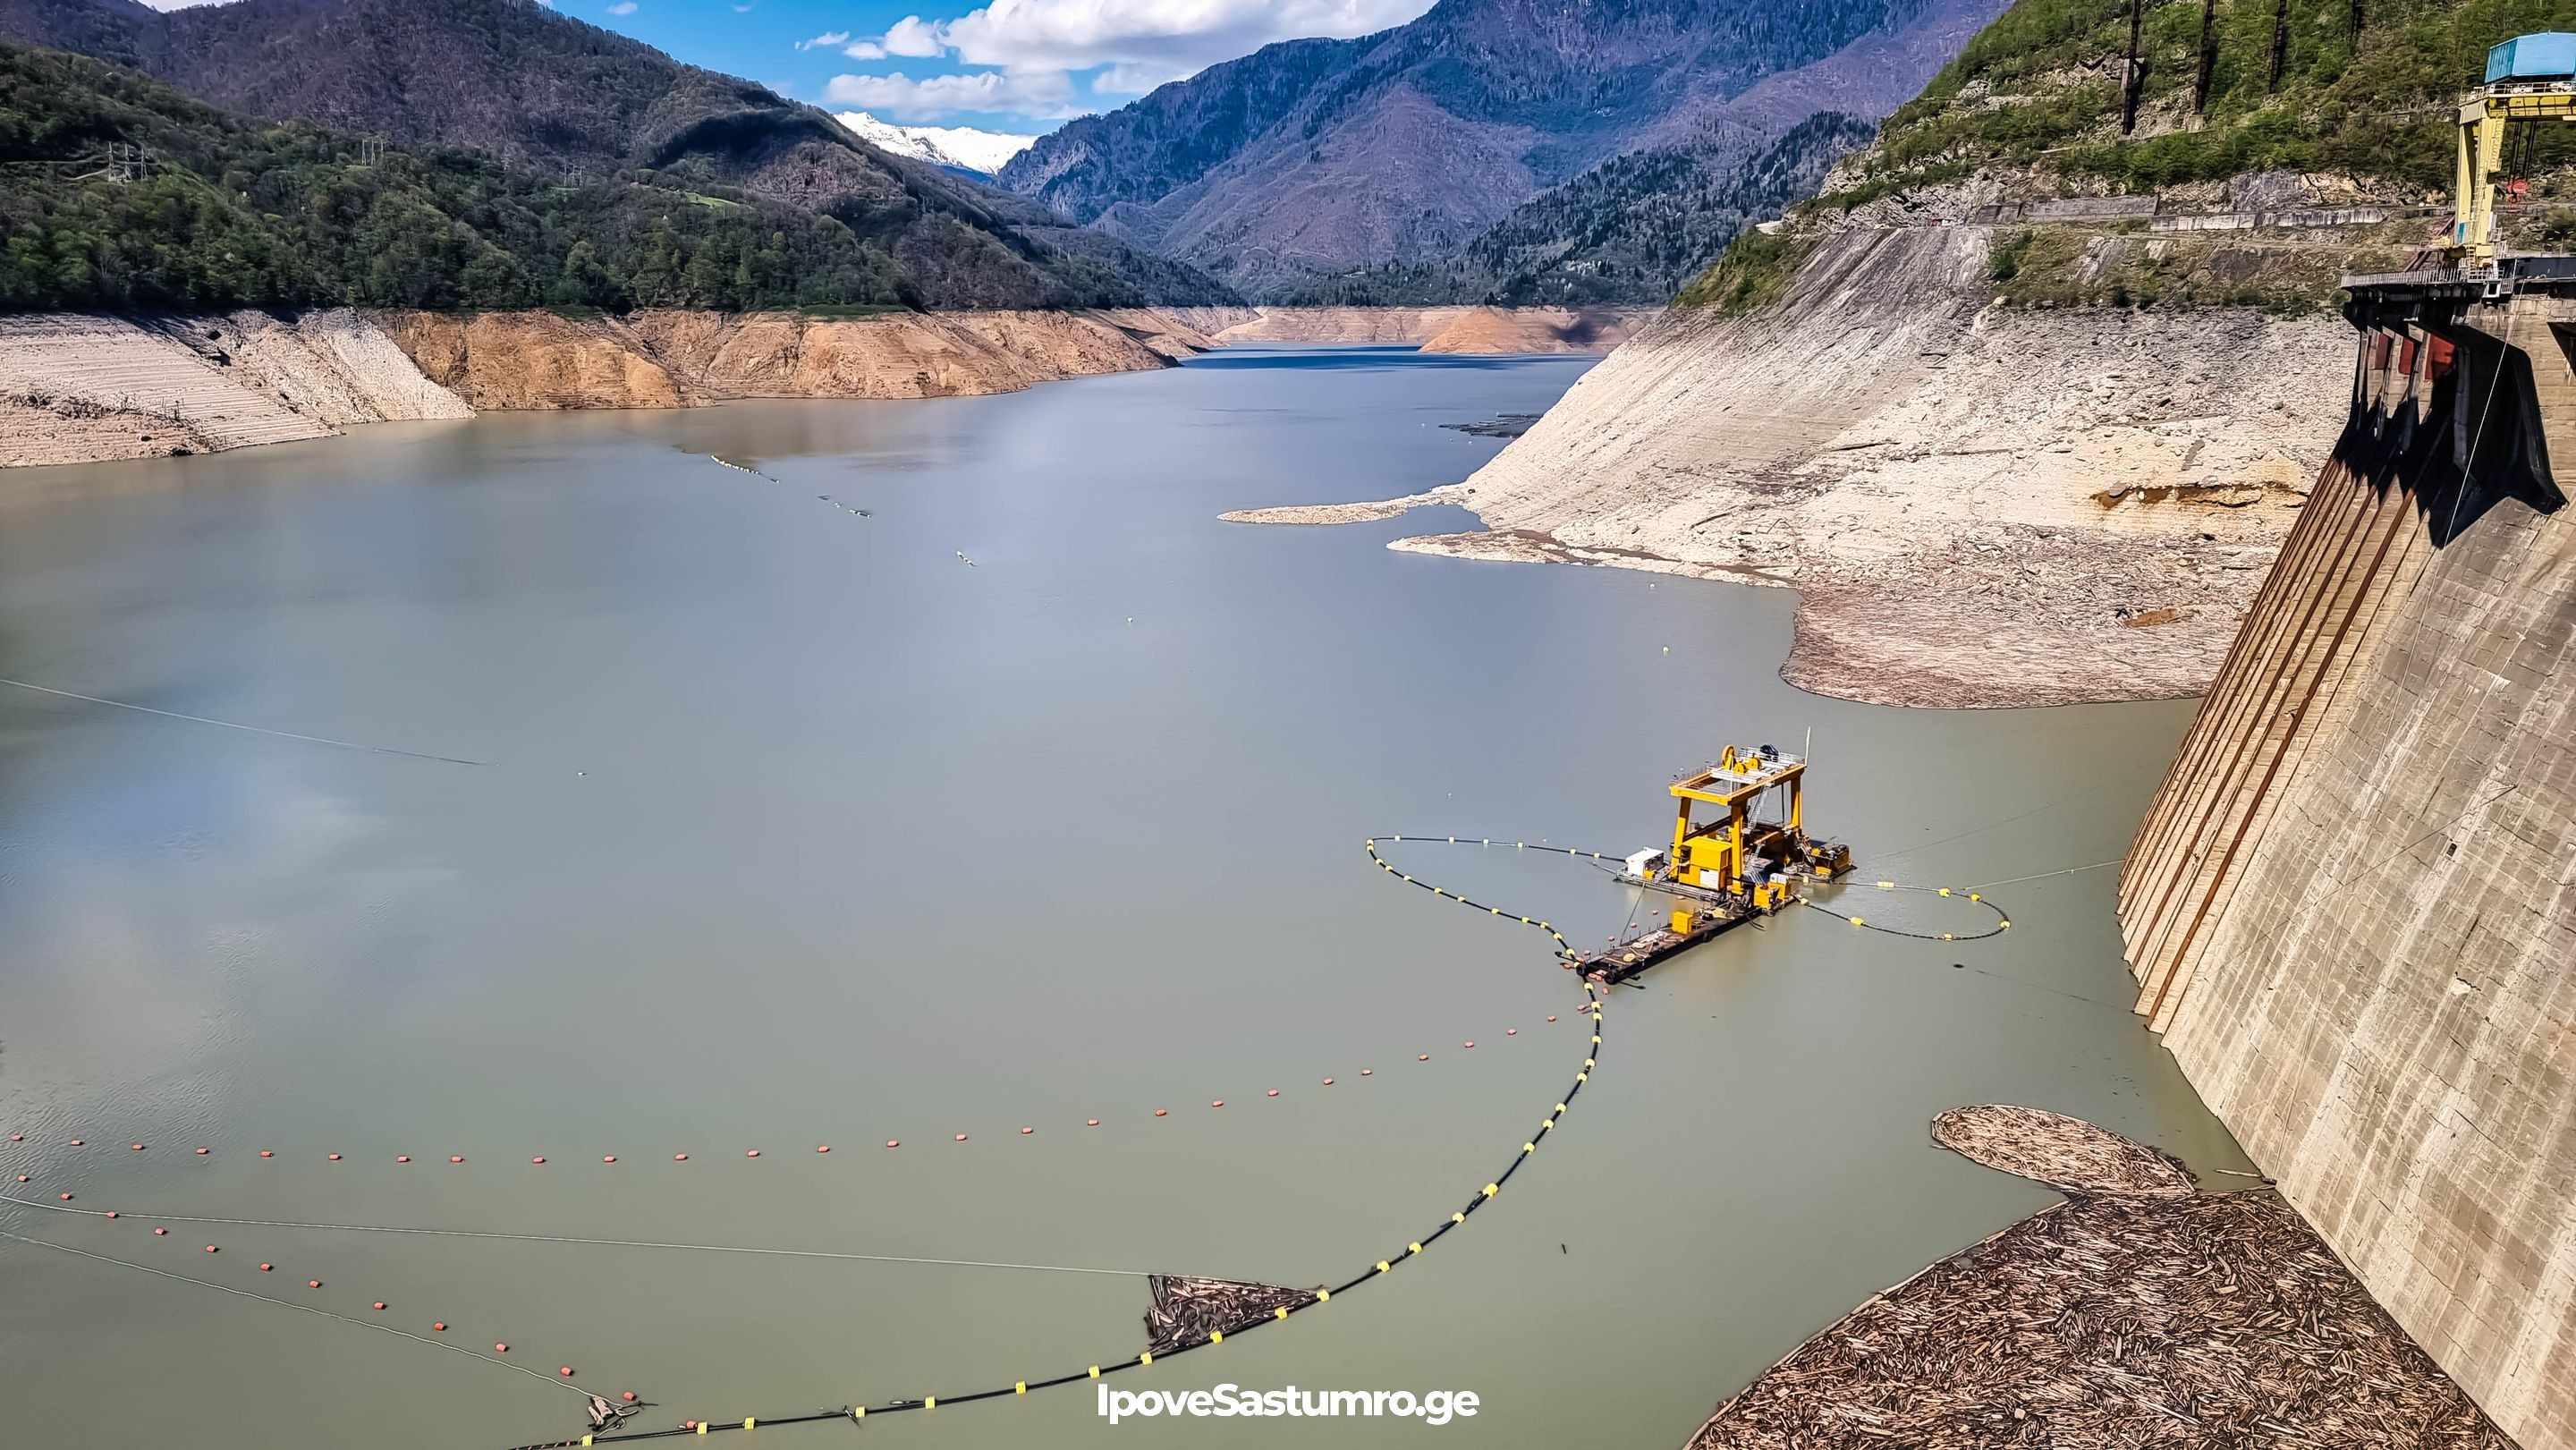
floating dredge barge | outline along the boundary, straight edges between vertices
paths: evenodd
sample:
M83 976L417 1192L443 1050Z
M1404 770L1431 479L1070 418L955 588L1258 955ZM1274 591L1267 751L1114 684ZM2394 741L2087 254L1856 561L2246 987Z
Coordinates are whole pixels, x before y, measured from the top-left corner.
M1615 984L1751 919L1772 914L1798 899L1794 890L1800 881L1837 879L1853 869L1849 846L1809 836L1803 828L1804 759L1769 746L1728 746L1717 762L1668 788L1677 805L1671 846L1641 850L1625 858L1620 880L1672 898L1668 924L1605 950L1578 956L1573 965L1584 974ZM1698 818L1701 805L1717 808L1705 820ZM1775 814L1763 820L1766 804Z

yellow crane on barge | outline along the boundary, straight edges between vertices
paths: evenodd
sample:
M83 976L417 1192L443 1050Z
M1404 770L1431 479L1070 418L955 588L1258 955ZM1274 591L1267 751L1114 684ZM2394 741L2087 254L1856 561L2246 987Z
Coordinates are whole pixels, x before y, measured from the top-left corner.
M1839 879L1853 868L1849 846L1810 835L1804 828L1803 791L1807 760L1769 745L1726 747L1716 761L1668 787L1676 806L1670 846L1640 850L1624 858L1619 880L1672 898L1667 926L1577 959L1578 969L1607 981L1621 981L1746 921L1774 913L1796 901L1800 882Z

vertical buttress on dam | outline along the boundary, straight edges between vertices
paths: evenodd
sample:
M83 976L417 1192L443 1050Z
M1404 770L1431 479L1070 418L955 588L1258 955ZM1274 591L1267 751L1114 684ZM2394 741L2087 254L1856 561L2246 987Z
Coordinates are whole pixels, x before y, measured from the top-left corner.
M2212 1108L2401 1324L2528 1450L2576 1450L2576 1109L2576 511L2564 509L2576 460L2576 259L2526 257L2481 276L2451 270L2347 279L2358 338L2350 418L2143 824L2120 881L2122 929L2145 1015Z

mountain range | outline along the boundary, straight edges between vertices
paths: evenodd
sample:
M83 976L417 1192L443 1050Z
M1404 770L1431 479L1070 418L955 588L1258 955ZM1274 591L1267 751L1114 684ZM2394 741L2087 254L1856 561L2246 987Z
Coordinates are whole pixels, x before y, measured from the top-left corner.
M679 189L724 188L833 219L890 261L906 299L928 307L1014 307L1231 301L1233 293L1194 270L1140 254L1105 233L1067 224L1041 205L868 143L824 111L790 101L759 85L680 63L652 47L558 14L536 0L250 0L163 13L129 0L0 0L0 39L70 50L150 75L220 109L274 121L303 121L408 147L475 147L513 168L576 184L639 178Z
M1038 139L1034 135L1006 133L964 127L908 126L886 122L865 111L836 112L836 119L866 142L891 155L905 156L988 180L1010 159Z
M1174 83L1110 114L1074 120L1009 161L997 181L1062 213L1256 292L1277 295L1358 269L1455 257L1532 200L1563 186L1559 211L1581 210L1586 187L1625 207L1641 177L1676 168L1722 179L1819 112L1872 121L1908 99L2003 5L2003 0L1443 0L1415 21L1369 37L1281 42ZM1585 179L1597 167L1657 152L1661 161L1627 163L1633 176Z

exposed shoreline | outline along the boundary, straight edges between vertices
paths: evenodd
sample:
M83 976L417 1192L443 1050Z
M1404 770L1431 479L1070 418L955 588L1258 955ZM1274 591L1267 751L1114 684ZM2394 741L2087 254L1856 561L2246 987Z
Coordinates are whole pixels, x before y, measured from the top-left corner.
M2205 691L2342 424L2352 330L2332 313L2279 316L2248 307L2043 309L2002 306L1990 281L1992 227L1842 232L1823 241L1776 304L1746 315L1670 310L1582 377L1537 423L1464 481L1457 496L1485 531L1398 539L1390 548L1470 559L1603 565L1798 589L1797 632L1781 676L1803 690L1870 703L1941 708L2000 708L2192 697Z
M1544 309L1301 309L1187 308L822 315L651 309L620 317L540 311L444 313L337 308L290 313L0 315L0 469L176 456L328 436L368 422L467 417L481 411L692 407L742 398L918 399L1007 393L1051 381L1161 368L1234 341L1403 342L1443 352L1571 352L1610 346L1626 333L1622 317Z

